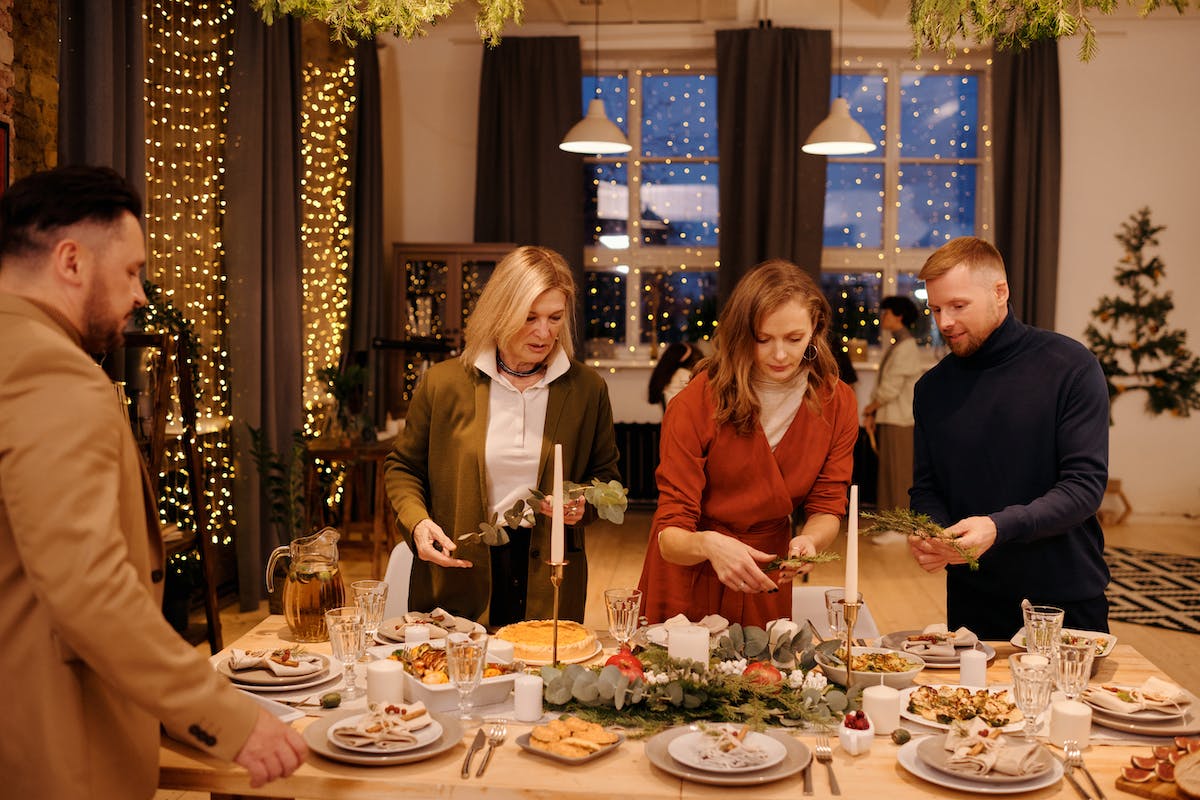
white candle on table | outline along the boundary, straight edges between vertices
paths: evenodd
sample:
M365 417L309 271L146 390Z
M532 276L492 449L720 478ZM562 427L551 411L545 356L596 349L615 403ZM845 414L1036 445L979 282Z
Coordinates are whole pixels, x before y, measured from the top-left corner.
M534 722L540 720L543 714L543 679L539 676L527 674L517 674L514 679L514 711L516 719L523 722Z
M1092 711L1086 704L1073 700L1063 700L1052 703L1050 711L1049 741L1056 746L1062 747L1064 740L1075 740L1081 749L1088 747L1090 740L1090 732L1092 720Z
M875 735L890 735L899 725L901 702L899 690L883 685L873 685L865 688L862 693L862 709L872 721L875 731Z
M710 633L707 628L696 625L680 625L668 629L668 654L670 658L678 660L692 660L706 665L709 659Z
M387 659L382 659L369 663L366 668L367 678L367 699L368 705L400 704L404 702L404 666L398 661Z
M553 482L552 511L551 546L551 563L563 563L565 554L564 537L562 452L561 444L555 444L554 449Z
M960 684L965 686L982 687L987 687L987 656L983 651L971 649L963 652L960 656Z
M858 596L858 485L851 485L849 499L846 563L845 598L846 602L855 602Z

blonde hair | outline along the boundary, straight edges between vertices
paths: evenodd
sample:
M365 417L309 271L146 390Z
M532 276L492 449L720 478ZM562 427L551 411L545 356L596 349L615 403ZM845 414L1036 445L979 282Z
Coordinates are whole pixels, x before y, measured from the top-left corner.
M534 246L521 246L510 252L496 265L466 324L464 350L461 357L466 366L473 365L480 355L509 341L523 326L534 303L544 292L556 289L564 293L566 300L564 319L558 343L569 358L574 356L573 336L575 315L576 283L567 263L561 255L551 249Z
M993 278L1006 279L1005 265L1002 256L992 244L980 238L968 236L953 239L940 247L927 259L918 275L918 279L926 282L940 277L961 264L965 265L975 278Z
M822 407L821 394L831 392L838 379L838 369L827 337L832 313L828 302L813 279L796 265L778 258L758 265L738 282L720 315L713 355L696 368L708 373L716 421L720 424L730 423L742 436L751 433L758 420L760 405L751 383L757 344L757 329L765 317L790 301L797 300L808 310L813 326L810 346L816 355L805 363L811 371L804 400L819 413Z

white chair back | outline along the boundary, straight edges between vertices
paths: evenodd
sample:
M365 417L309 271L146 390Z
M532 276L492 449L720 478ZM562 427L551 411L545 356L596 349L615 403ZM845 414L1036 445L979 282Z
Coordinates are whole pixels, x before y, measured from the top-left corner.
M792 621L798 625L803 625L806 620L811 621L819 637L825 641L832 636L825 604L825 590L843 587L823 585L813 585L797 582L793 583ZM880 634L867 603L864 598L854 630L854 639L877 640Z
M388 595L385 607L384 618L389 619L403 615L408 611L408 597L411 569L413 561L413 554L406 542L400 541L393 549L389 557L384 579L388 585Z

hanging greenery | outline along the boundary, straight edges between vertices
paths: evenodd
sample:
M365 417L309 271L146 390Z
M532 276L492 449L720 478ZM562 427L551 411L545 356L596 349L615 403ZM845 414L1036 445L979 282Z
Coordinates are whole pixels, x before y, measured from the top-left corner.
M926 49L952 57L956 51L955 41L964 37L981 44L993 44L998 49L1025 49L1036 41L1069 37L1083 32L1079 55L1080 61L1090 61L1097 53L1096 32L1089 16L1090 10L1105 15L1113 13L1120 0L911 0L909 21L914 37L914 56ZM1143 18L1163 5L1175 8L1181 15L1193 0L1126 0Z
M434 25L452 12L453 6L462 0L253 0L253 6L269 26L282 14L323 22L329 26L332 38L351 44L385 32L410 40L426 33L425 26ZM475 23L482 39L493 47L499 43L504 25L510 19L519 26L523 19L524 0L476 0L479 8Z
M1170 292L1154 292L1165 273L1165 267L1157 256L1147 257L1146 248L1158 245L1157 235L1165 227L1152 225L1149 208L1143 208L1122 224L1122 231L1115 236L1126 252L1115 269L1114 280L1124 295L1103 296L1091 315L1097 322L1089 325L1084 333L1089 346L1100 362L1108 383L1110 402L1130 391L1147 392L1146 411L1155 415L1168 412L1176 416L1189 416L1191 410L1200 410L1200 359L1186 348L1186 331L1168 327L1167 316L1174 307Z

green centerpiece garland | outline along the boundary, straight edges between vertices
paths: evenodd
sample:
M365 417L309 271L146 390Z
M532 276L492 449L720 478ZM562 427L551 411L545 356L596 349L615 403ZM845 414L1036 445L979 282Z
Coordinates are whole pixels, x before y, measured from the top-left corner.
M974 571L980 569L977 555L974 551L961 545L955 536L948 533L927 515L915 512L906 508L895 508L888 510L881 510L873 513L865 512L860 515L865 519L870 520L872 524L862 529L861 534L866 535L880 534L893 531L912 536L935 540L949 545L965 560L970 570Z

